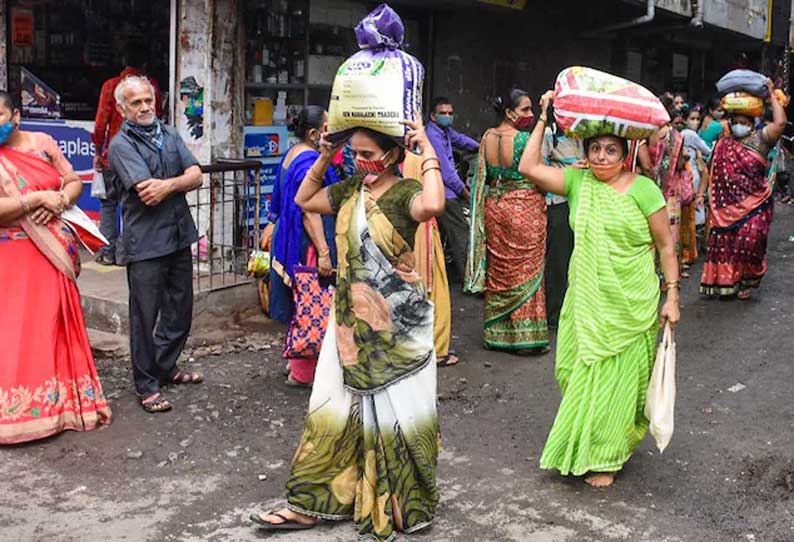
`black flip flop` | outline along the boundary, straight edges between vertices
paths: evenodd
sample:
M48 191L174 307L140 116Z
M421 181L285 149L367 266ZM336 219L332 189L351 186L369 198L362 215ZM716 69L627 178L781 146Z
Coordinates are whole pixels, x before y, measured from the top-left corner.
M269 512L264 515L270 515L275 516L284 520L283 523L272 523L262 519L261 514L256 513L252 513L249 517L250 520L258 525L260 529L272 531L282 531L307 530L315 527L317 523L309 524L304 524L287 518L277 512Z
M455 366L459 364L461 360L459 356L454 352L450 351L447 356L442 357L437 360L437 367L451 367ZM450 363L450 359L454 356L458 359L454 363Z

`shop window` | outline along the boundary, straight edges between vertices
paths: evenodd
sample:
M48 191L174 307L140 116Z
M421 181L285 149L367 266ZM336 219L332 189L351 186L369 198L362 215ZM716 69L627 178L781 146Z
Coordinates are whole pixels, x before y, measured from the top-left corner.
M127 46L132 45L143 60L147 74L156 80L161 89L168 89L169 35L169 4L165 2L152 2L133 0L40 0L33 2L22 0L9 0L7 4L10 40L8 44L9 86L10 91L34 106L30 116L36 116L38 100L49 103L53 101L52 93L59 98L61 118L79 120L93 120L101 87L104 81L119 74L124 67ZM34 86L28 80L39 80ZM23 72L26 85L23 93ZM31 93L30 88L38 89Z

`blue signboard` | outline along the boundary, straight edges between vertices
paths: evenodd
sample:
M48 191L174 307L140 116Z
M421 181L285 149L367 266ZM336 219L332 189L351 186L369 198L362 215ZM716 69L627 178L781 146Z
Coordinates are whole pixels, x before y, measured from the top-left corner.
M260 169L260 198L259 221L260 228L264 226L268 221L267 217L270 211L273 188L276 181L276 174L282 158L267 158L261 160L262 166ZM253 232L255 226L256 204L254 182L255 178L254 171L249 171L249 185L252 191L246 202L246 221L249 232Z

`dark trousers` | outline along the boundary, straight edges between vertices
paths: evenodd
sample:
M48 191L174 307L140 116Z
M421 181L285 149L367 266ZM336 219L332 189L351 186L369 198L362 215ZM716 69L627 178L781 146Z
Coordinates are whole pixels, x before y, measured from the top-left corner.
M117 215L116 211L119 203L119 191L115 185L112 173L108 171L103 171L103 177L105 185L106 197L100 200L101 205L100 210L100 231L108 240L109 244L101 249L102 253L115 259L115 246L119 235L117 224Z
M567 289L569 261L573 250L574 240L573 233L569 225L569 206L567 202L548 206L547 211L548 227L545 275L545 281L547 316L548 323L552 327L557 327L565 293Z
M469 227L464 215L461 200L456 199L446 199L445 212L437 217L440 233L445 246L446 255L452 259L452 269L455 273L450 273L450 281L461 282L465 279L465 274L468 246Z
M130 345L133 368L133 378L137 392L145 397L160 390L160 382L170 378L177 372L176 363L184 347L191 328L193 299L192 265L190 247L155 259L128 263L127 268L129 291L130 333Z

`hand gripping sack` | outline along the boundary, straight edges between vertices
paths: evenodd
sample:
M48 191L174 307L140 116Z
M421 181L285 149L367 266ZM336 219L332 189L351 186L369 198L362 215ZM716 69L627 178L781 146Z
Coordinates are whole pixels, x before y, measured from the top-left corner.
M650 423L650 431L656 442L658 448L662 453L671 440L674 428L675 382L676 348L673 331L668 323L664 330L662 342L659 346L647 393L647 398L644 412Z
M628 139L644 139L670 121L669 115L660 100L644 87L625 79L590 68L575 66L564 69L557 77L553 101L555 118L558 126L570 137L587 138L603 135L613 135Z
M424 68L417 59L400 49L404 38L404 25L397 13L386 4L382 4L363 19L355 29L358 44L361 50L346 60L337 71L331 93L328 126L328 140L333 143L342 142L357 128L368 128L392 137L399 144L403 144L406 129L401 120L415 120L417 112L421 110Z
M716 83L716 87L720 95L741 91L763 98L768 97L769 92L767 86L767 77L755 71L741 69L737 69L727 73Z

